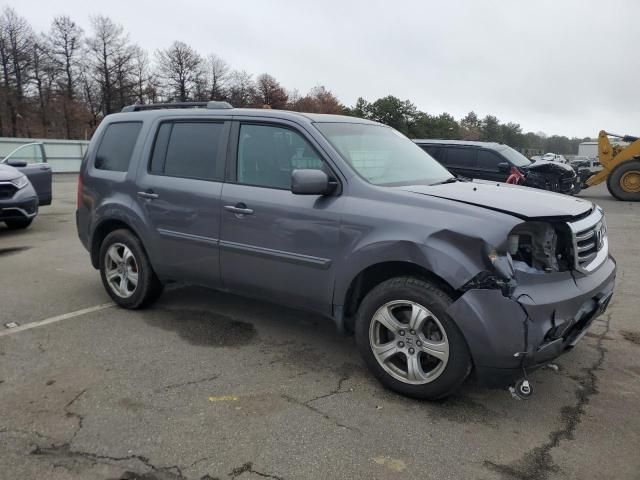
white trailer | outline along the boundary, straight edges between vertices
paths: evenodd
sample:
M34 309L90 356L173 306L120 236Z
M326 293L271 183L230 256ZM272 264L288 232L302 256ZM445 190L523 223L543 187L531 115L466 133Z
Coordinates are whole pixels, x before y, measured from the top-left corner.
M591 159L598 159L598 141L588 141L586 142L580 142L578 150L578 156L583 157L587 157Z

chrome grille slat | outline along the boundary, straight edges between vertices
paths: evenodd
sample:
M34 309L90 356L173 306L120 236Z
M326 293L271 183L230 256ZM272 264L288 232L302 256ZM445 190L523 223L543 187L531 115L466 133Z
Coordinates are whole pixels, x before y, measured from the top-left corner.
M590 230L586 231L580 232L576 235L576 241L579 242L590 239L594 234L594 230Z
M608 255L608 242L606 234L606 226L602 209L597 206L588 216L575 222L569 222L568 225L572 233L573 251L574 257L575 269L583 273L588 273L594 270L604 262Z
M582 252L592 249L595 249L596 245L595 242L592 242L585 245L578 245L577 249L579 253Z

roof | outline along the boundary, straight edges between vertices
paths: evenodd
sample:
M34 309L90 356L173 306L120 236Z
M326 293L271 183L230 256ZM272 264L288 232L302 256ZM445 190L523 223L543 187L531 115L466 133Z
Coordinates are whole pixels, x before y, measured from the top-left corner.
M285 110L250 108L160 108L156 109L149 109L137 111L126 111L109 115L110 119L115 120L125 120L144 119L171 116L186 116L190 117L199 116L232 117L247 116L263 118L271 118L284 119L299 122L314 123L362 123L367 124L380 125L379 123L357 117L353 117L342 115L322 114L301 112L297 112Z
M414 139L413 141L418 144L448 145L473 146L487 148L495 150L500 150L506 147L506 145L495 142L468 141L464 140L452 140L430 139Z

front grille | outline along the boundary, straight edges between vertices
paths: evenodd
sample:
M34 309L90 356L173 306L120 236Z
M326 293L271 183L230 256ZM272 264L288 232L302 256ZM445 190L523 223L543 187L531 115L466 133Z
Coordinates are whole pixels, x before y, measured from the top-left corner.
M569 223L573 237L573 245L575 264L577 270L587 273L598 267L606 258L608 254L608 245L606 227L604 216L601 209L597 208L589 216L577 222Z
M0 183L0 199L7 199L12 198L15 193L17 189L13 183Z
M598 224L584 231L576 233L575 237L577 248L577 260L579 265L584 267L595 258L599 249L598 248L597 230L600 228Z

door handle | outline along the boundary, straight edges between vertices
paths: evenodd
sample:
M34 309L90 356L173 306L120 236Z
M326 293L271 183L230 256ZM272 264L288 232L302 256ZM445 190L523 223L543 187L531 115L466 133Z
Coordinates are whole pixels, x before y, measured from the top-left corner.
M159 195L155 193L152 192L154 191L139 191L141 192L137 192L137 195L142 198L147 199L155 199L159 198Z
M224 206L224 209L228 211L237 215L250 215L254 213L253 209L247 208L245 204L243 203L239 203L234 206L230 205L228 205Z
M39 169L42 170L50 170L50 167L48 166L40 166Z

